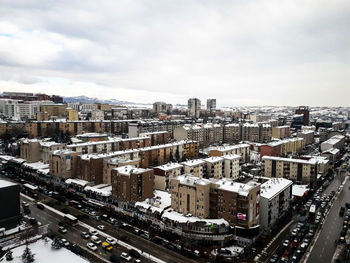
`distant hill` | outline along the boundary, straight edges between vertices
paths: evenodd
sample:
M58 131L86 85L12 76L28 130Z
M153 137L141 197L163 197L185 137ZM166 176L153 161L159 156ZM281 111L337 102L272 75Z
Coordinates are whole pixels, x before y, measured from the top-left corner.
M69 103L74 103L78 102L83 103L100 103L118 105L126 105L126 104L130 105L137 104L137 103L125 101L121 101L113 99L104 100L96 98L92 98L85 96L77 96L73 97L62 97L64 98L64 102Z

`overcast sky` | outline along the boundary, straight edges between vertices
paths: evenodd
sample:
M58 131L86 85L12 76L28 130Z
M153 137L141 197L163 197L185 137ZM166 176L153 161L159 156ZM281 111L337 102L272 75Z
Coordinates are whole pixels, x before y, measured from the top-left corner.
M250 1L246 0L230 1L154 0L150 1L78 0L21 0L0 0L0 91L17 91L42 92L67 96L83 95L105 99L111 98L136 102L151 102L159 100L171 103L186 104L189 97L199 97L204 105L206 98L216 98L218 105L238 106L243 105L303 105L350 106L350 1L302 0L298 1L280 0Z

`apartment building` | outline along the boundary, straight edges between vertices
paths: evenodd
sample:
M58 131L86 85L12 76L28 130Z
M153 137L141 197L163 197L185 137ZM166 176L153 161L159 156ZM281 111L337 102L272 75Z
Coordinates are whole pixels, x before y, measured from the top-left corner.
M210 186L211 182L209 180L200 178L189 174L185 174L172 179L171 179L170 183L171 201L171 207L176 211L183 214L190 214L197 217L208 218L210 210Z
M65 149L66 145L62 143L58 143L51 141L46 140L30 139L23 139L19 141L20 154L20 158L24 159L28 162L36 162L41 161L45 163L49 163L52 151Z
M304 139L305 145L309 145L313 143L314 143L314 131L312 130L303 130L297 133L297 137L302 138Z
M205 161L202 159L193 159L195 160L190 160L182 163L185 175L186 174L190 174L196 177L201 178L205 178L206 176L206 170L207 166Z
M140 201L144 201L145 199L153 197L154 185L154 178L153 169L149 169L137 168L134 166L125 166L121 167L112 169L112 196L115 200L125 202L132 203Z
M210 179L211 184L210 197L210 218L223 218L232 226L237 226L243 232L247 230L254 230L259 224L259 211L260 189L260 184L252 181L245 183L239 183L225 177L224 179ZM239 229L237 233L240 234Z
M290 126L278 126L276 127L272 127L272 137L278 139L282 139L290 137Z
M168 163L160 166L154 167L154 177L155 189L164 191L168 191L169 187L169 184L170 180L176 177L181 175L183 170L183 165L179 163Z
M72 144L67 146L67 149L74 150L72 151L80 152L83 154L102 153L106 153L115 151L131 149L147 147L151 146L151 139L148 137L142 137L122 139L118 137L113 138L109 138L108 140L100 141L88 141L88 142Z
M290 138L277 141L274 141L267 144L261 145L260 150L260 157L267 156L284 156L288 154L300 153L305 147L305 140L302 138L295 137L297 138Z
M66 111L67 105L65 104L42 104L44 105L40 105L40 112L45 112L49 114L47 115L54 117L52 116L59 117L66 117Z
M168 104L164 102L154 102L153 105L153 112L158 113L171 113L173 108L172 104Z
M224 142L229 144L233 144L237 143L241 141L242 135L241 125L237 123L232 123L234 124L228 124L224 126Z
M212 114L213 113L215 113L216 109L216 99L207 99L207 111Z
M168 143L170 139L170 135L168 131L160 131L156 132L152 132L142 133L138 136L143 137L149 137L151 141L151 145L157 145L164 144Z
M75 110L71 108L66 108L66 119L69 121L75 121L79 120L79 115L78 111Z
M170 135L171 138L173 138L174 131L177 127L181 127L185 124L185 120L171 120L167 121L153 120L133 120L135 121L129 123L128 130L128 134L129 138L136 137L140 136L140 134L145 133L163 131L168 131Z
M201 101L197 98L190 98L188 101L188 108L189 116L193 118L198 119L200 117L201 105Z
M239 144L235 145L232 145L215 147L211 147L209 153L210 156L217 156L236 155L240 155L241 157L240 161L243 163L246 163L250 161L250 145L248 144Z
M258 124L256 124L244 123L242 126L242 140L245 141L259 142L260 140L260 128Z
M224 172L224 166L225 168L224 162L224 158L222 157L210 157L203 160L206 162L206 171L205 178L215 178L219 179L223 176Z
M320 148L321 146L321 151L323 152L332 148L342 149L344 147L345 141L345 136L341 135L335 135L326 141L322 142Z
M318 171L317 167L317 160L313 159L306 160L300 159L283 158L279 157L268 156L264 156L262 159L264 163L264 169L265 177L276 178L284 178L292 180L296 182L310 185L312 188L316 182L317 178Z
M268 233L276 227L279 219L283 218L289 214L291 210L292 190L292 181L284 178L273 178L261 184L261 189L260 204L259 208L260 212L260 224L262 232Z
M66 179L74 176L76 173L77 163L76 165L77 159L79 154L76 152L68 150L55 150L57 151L53 151L51 156L50 163L49 168L50 166L50 174L51 174L58 178Z
M26 139L19 141L20 147L20 158L24 159L28 162L37 162L41 160L41 154L40 152L41 148L40 144L40 140L34 139L30 140Z
M115 167L116 168L129 165L136 166L138 169L140 161L139 158L135 159L127 159L123 157L116 157L112 158L103 158L103 184L106 184L111 185L112 183L111 177L112 171Z
M223 177L228 178L235 179L233 180L238 179L240 170L240 162L241 156L239 155L233 154L229 154L231 155L227 155L223 156L224 160L224 172Z

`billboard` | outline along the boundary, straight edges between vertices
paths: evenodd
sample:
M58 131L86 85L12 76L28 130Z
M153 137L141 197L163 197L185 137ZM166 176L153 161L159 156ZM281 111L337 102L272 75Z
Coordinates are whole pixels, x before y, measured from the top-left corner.
M242 220L247 220L246 214L240 213L238 211L237 215L237 219Z

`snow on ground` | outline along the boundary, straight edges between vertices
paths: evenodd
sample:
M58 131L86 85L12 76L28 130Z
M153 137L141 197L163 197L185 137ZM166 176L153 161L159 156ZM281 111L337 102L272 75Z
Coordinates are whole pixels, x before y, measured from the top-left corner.
M55 249L51 248L51 244L52 240L46 242L42 239L41 239L34 243L29 245L31 252L35 254L34 257L35 260L34 263L59 263L66 262L83 263L87 263L88 261L84 259L65 248ZM14 259L11 263L23 263L22 259L22 255L25 248L25 244L12 250Z

